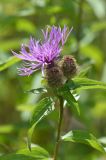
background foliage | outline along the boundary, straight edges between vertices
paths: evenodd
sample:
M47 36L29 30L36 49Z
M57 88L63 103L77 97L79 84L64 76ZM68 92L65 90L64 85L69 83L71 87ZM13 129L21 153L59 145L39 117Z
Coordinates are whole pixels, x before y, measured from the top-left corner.
M63 27L65 23L70 27L74 26L74 29L66 44L62 53L63 55L67 54L71 54L75 56L81 68L86 72L88 77L94 79L106 82L106 49L105 45L106 41L106 7L105 9L106 1L104 0L36 0L0 0L0 154L10 153L19 149L26 147L26 140L28 129L28 122L31 111L36 103L41 99L42 95L41 93L36 95L24 92L26 91L35 88L41 87L41 73L37 72L29 77L18 77L16 68L20 65L15 57L12 57L11 49L19 52L19 50L21 43L27 43L31 35L38 38L41 37L41 29L49 25L59 25ZM80 117L74 114L70 111L66 109L64 113L63 133L72 129L87 129L97 137L99 137L103 144L106 145L106 98L106 92L102 90L93 90L91 91L84 91L80 93L80 101L79 99L81 113ZM58 112L53 112L44 120L39 123L33 135L33 143L38 144L48 150L52 154L55 141L55 129L57 125ZM106 155L99 152L83 144L69 144L66 142L62 146L60 153L60 159L67 160L87 160L106 160Z

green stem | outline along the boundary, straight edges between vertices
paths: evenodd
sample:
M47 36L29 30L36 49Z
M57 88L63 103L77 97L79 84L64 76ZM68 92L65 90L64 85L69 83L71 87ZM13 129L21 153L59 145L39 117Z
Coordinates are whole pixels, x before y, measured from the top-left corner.
M59 115L59 120L57 132L56 144L55 147L53 160L57 160L57 157L59 149L60 144L61 132L62 123L63 115L63 98L61 97L59 97L60 102Z

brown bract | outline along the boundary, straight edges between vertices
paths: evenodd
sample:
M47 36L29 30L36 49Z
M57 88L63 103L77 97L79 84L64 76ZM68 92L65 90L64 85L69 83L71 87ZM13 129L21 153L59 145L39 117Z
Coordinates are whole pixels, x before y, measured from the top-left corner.
M60 67L56 65L56 67L54 64L54 66L47 68L46 69L46 76L47 82L50 87L58 87L62 86L63 82L63 76L64 78L63 73Z
M77 72L78 66L74 57L70 55L65 55L67 56L64 56L62 60L60 62L60 67L65 77L69 79L70 78L74 77L75 76Z

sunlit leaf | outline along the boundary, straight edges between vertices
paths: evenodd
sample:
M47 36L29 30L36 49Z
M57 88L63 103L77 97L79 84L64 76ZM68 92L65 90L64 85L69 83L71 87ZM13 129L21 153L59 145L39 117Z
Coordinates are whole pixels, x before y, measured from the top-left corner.
M23 149L18 151L17 154L20 154L28 156L33 157L37 159L38 157L38 159L42 159L42 160L46 158L49 158L50 157L48 152L43 148L39 146L35 145L37 146L32 147L31 151L28 150L30 149Z
M101 31L106 29L106 21L101 21L99 22L95 22L91 25L91 29L94 33L95 32Z
M30 151L31 149L31 145L30 147L31 143L31 139L33 131L35 127L43 118L49 114L54 110L53 101L50 97L45 97L47 98L42 99L35 107L32 113L31 119L30 122L30 128L28 134L28 144Z
M92 8L95 14L98 18L102 18L105 17L105 1L101 0L87 0L90 5Z
M94 39L96 38L97 34L90 31L91 30L86 30L85 33L86 34L80 41L80 48L86 47L86 46L91 44Z
M57 90L57 95L62 96L64 100L66 100L68 104L69 108L70 106L72 110L79 115L80 113L79 105L78 104L78 100L77 102L78 98L78 95L76 99L76 95L73 95L70 90L70 88L66 82L65 85Z
M14 130L14 126L12 125L0 125L0 133L9 133L13 131Z
M51 6L53 7L49 7L47 11L49 14L58 13L62 11L62 7L60 6Z
M29 21L25 19L20 20L22 19L18 20L17 21L16 26L18 31L24 31L28 32L33 33L35 32L35 28L34 24Z
M41 158L39 154L37 158L37 155L36 157L30 156L26 154L25 155L23 154L17 154L13 153L15 154L8 154L4 156L2 156L1 155L0 160L50 160L50 158L45 157L47 158L44 157L43 159L41 154ZM31 154L30 153L30 155L31 155Z
M106 147L106 137L101 137L100 139L99 137L99 142L105 145Z
M94 80L86 78L75 78L69 82L68 85L70 89L77 89L78 91L82 90L91 89L106 89L106 83Z
M42 93L46 93L47 91L47 89L45 88L39 88L35 89L32 89L24 92L29 93L38 94Z
M46 0L39 0L41 1L37 0L36 1L32 1L32 3L36 6L41 7L45 7L46 3Z
M36 159L33 157L28 156L20 154L8 154L4 156L2 156L1 155L0 160L39 160L37 159Z
M71 101L76 102L77 102L73 95L70 91L68 87L67 86L67 82L64 86L58 89L58 94L64 97L70 98Z
M80 77L85 77L91 68L91 66L87 66L89 67L83 68L81 69L78 74L77 77L82 78Z
M20 45L22 43L26 40L24 39L20 39L16 38L16 39L5 40L5 41L0 42L0 49L4 50L5 51L9 51L14 48L18 48ZM11 53L11 55L12 55L12 54Z
M80 110L79 107L78 102L76 102L71 99L72 95L70 92L65 92L63 96L63 97L67 102L70 108L72 108L73 111L79 115L80 114ZM71 95L71 96L70 97L70 95Z
M53 100L51 98L47 97L41 100L41 101L37 103L33 111L32 110L32 114L30 122L30 126L32 126L35 122L37 124L41 119L47 115L48 115L49 112L50 114L50 110L51 112L53 108L54 110L53 105Z
M95 105L91 110L91 114L92 112L93 117L98 118L102 119L100 118L106 118L106 102L101 101L97 101L96 103L95 101Z
M80 114L80 110L78 104L78 103L74 96L70 91L68 87L67 89L67 83L65 87L65 84L64 87L62 87L59 91L60 95L66 100L70 107L72 107L72 110L79 114Z
M101 69L103 62L104 62L103 55L102 51L97 47L92 45L88 45L80 48L81 54L87 57L91 58L97 68L97 69Z
M17 16L21 16L24 17L29 16L34 14L35 12L34 8L30 7L31 8L23 9L21 10L16 12Z
M0 71L4 71L3 70L8 68L14 64L20 61L20 59L16 58L18 57L13 56L11 57L6 61L4 63L0 64Z
M31 112L33 109L34 105L22 104L16 106L16 110L19 111L23 112L26 111Z
M86 144L102 152L106 152L105 151L103 147L94 136L90 133L86 131L75 130L68 132L68 133L63 136L62 135L62 140L65 141L67 141L82 143Z

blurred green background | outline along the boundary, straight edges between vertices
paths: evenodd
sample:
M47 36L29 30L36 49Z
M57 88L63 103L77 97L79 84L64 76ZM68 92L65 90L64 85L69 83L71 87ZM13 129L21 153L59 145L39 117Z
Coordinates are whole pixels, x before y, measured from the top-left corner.
M48 25L57 25L62 27L66 25L74 28L63 50L62 54L71 54L75 56L81 68L89 68L87 75L90 78L106 82L106 0L0 0L0 155L12 152L27 146L26 142L28 127L28 120L29 120L31 111L35 104L43 95L36 95L25 93L26 90L41 87L41 73L37 72L29 77L22 77L17 75L17 69L20 65L14 57L12 57L11 49L19 52L21 43L28 43L29 37L34 36L39 39L42 39L41 30ZM102 90L93 90L91 91L85 91L81 92L80 102L81 116L79 117L66 110L64 114L63 133L71 129L87 129L95 135L106 147L106 91ZM43 147L53 154L58 116L58 112L54 112L46 118L46 119L39 123L33 135L33 143L41 145ZM106 156L83 144L66 143L62 145L60 152L60 160L106 160Z

